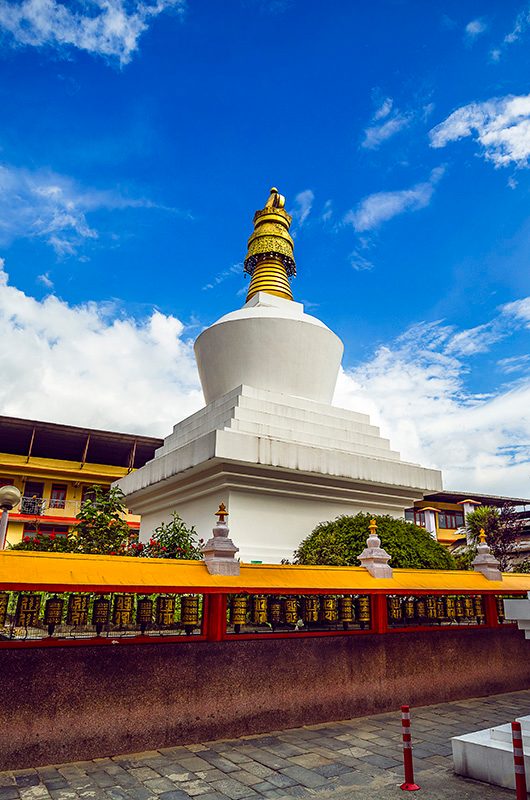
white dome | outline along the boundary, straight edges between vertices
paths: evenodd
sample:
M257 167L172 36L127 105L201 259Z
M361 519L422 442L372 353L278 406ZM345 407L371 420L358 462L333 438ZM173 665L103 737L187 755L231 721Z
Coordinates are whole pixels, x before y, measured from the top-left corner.
M240 385L244 385L331 404L343 351L342 341L317 318L304 313L302 304L264 293L258 293L245 306L224 316L200 334L195 343L195 353L206 404L210 403Z

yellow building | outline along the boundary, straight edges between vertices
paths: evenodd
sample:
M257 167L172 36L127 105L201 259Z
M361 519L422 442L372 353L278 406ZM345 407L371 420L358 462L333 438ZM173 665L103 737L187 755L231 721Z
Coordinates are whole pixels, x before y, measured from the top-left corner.
M441 543L451 548L466 541L465 520L468 513L480 506L492 506L500 509L506 504L512 505L520 516L526 521L524 541L521 542L522 550L527 551L527 528L530 517L530 499L502 496L446 491L441 491L425 495L424 499L415 503L414 507L406 510L405 515L406 520L425 528Z
M76 525L76 517L83 501L94 485L109 487L112 482L144 464L153 457L155 449L163 443L160 439L8 417L0 415L0 486L14 484L22 494L21 505L10 512L6 542L13 544L20 541L24 535L33 537L38 533L64 535ZM127 521L132 531L139 530L140 516L128 514Z

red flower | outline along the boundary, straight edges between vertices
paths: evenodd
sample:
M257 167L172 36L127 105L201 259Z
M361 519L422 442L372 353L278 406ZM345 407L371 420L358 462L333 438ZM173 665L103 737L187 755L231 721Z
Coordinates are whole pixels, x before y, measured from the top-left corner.
M27 535L23 538L24 542L29 542L31 541L31 537Z

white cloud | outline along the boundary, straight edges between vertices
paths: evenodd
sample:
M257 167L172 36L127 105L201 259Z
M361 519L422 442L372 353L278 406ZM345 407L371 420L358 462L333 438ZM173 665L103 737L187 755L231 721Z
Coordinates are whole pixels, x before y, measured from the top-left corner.
M52 289L54 287L54 283L50 277L49 270L48 272L41 274L37 276L37 280L48 289Z
M127 64L138 47L139 38L148 28L151 21L163 12L169 10L182 15L185 8L185 0L77 0L65 3L54 0L24 0L17 2L10 0L0 0L0 28L12 35L13 44L31 46L73 47L100 56L117 59L121 65Z
M374 264L357 249L350 254L350 264L352 268L356 271L368 271L373 269Z
M530 297L526 297L506 304L501 307L502 312L505 314L530 325Z
M383 223L402 213L421 209L429 205L436 185L444 173L444 168L440 167L433 170L428 181L416 184L408 189L386 192L378 192L365 197L354 210L349 211L344 218L345 222L351 224L357 232L362 232L372 230L378 227Z
M466 25L465 30L465 34L467 41L471 42L475 40L478 36L482 34L487 30L487 25L482 19L478 18L473 20L472 20Z
M523 371L530 371L530 354L523 354L525 355L509 357L501 359L497 362L497 366L506 374L511 374Z
M509 95L501 98L493 98L485 102L468 104L457 109L445 120L430 131L431 146L435 148L445 147L448 143L472 136L482 147L482 153L485 159L491 161L496 167L507 166L514 164L518 167L528 167L530 155L530 95L515 96Z
M0 244L5 245L18 238L37 238L46 242L61 256L74 254L81 243L98 238L98 232L88 221L87 214L99 209L116 210L130 207L163 208L146 199L128 198L113 190L98 190L82 187L70 178L47 170L33 171L5 164L0 166ZM170 212L175 209L162 209Z
M389 115L392 110L393 106L393 99L389 97L386 97L374 113L373 118L376 121L383 119Z
M445 487L467 491L477 491L530 497L530 370L527 362L522 361L517 365L523 376L499 389L493 376L487 391L478 395L466 391L465 380L474 368L473 355L487 348L464 348L456 355L455 343L476 340L480 329L494 327L498 324L493 320L470 331L457 331L438 323L416 325L389 345L379 348L371 358L340 375L335 400L336 404L370 414L373 423L381 426L383 435L389 436L393 449L399 450L404 459L427 466L443 468ZM507 323L502 309L499 324ZM484 366L477 367L484 377Z
M361 146L366 149L376 149L384 142L406 127L410 125L414 118L414 114L410 112L404 113L394 107L393 98L387 97L376 110L372 117L372 124L365 129L364 136Z
M312 190L308 189L298 193L295 198L296 207L290 212L298 226L301 227L308 217L311 212L314 200L314 194Z
M504 44L511 44L518 40L528 29L530 22L530 10L527 8L519 13L515 21L513 29L504 38Z
M176 421L201 407L202 399L191 342L182 323L173 316L167 316L155 310L146 319L137 319L124 315L111 303L87 303L77 306L70 305L52 294L39 301L10 285L6 273L0 267L0 375L0 406L4 414L100 428L167 436Z

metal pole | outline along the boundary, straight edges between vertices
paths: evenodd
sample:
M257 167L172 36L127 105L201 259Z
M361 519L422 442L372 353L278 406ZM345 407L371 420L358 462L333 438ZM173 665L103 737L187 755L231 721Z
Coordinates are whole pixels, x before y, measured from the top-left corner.
M9 512L5 507L2 511L2 514L0 518L0 550L6 549L5 548Z
M524 758L521 724L520 722L515 721L511 723L513 748L515 778L516 800L527 800L526 780Z
M421 789L414 781L414 777L412 751L410 721L410 709L408 705L401 706L402 718L403 753L405 781L400 788L405 791L415 791Z

